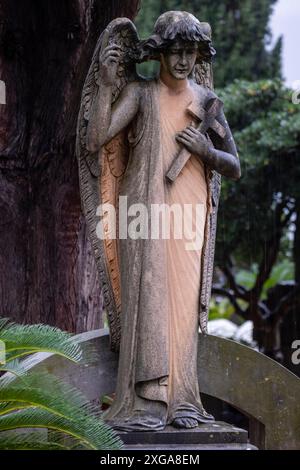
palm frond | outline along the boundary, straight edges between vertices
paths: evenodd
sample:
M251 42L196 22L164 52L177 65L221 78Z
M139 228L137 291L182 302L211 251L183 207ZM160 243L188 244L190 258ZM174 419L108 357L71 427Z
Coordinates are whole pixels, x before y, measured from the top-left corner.
M6 348L6 352L10 354L9 359L16 358L18 354L24 355L27 349L28 353L44 351L42 352L51 352L65 357L74 362L80 361L82 357L81 349L72 335L55 327L40 324L32 325L20 325L12 323L3 322L2 318L0 333L0 340L4 341Z
M19 378L14 378L14 380L9 382L5 382L5 375L0 378L0 389L10 387L18 388L21 387L36 389L41 389L47 393L61 397L67 397L68 403L72 404L72 406L83 406L87 403L87 406L94 407L95 411L97 409L96 405L89 404L88 401L81 391L77 389L70 384L65 382L61 379L52 374L45 372L30 372L25 377Z
M71 437L72 436L67 436L63 433L49 429L48 430L48 441L51 442L61 445L65 446L70 450L86 450L86 446L81 443L77 440Z
M12 412L17 411L21 409L29 408L31 406L27 404L29 403L23 402L17 402L11 401L13 402L6 402L0 403L0 416ZM1 433L1 428L0 431Z
M0 450L70 450L71 448L64 445L60 443L49 441L47 440L47 436L43 436L38 432L26 433L25 435L21 434L13 434L10 432L1 434L0 445Z
M83 357L83 353L76 339L71 335L56 328L45 325L18 325L8 320L0 318L0 340L5 342L7 364L0 367L4 374L0 376L0 449L100 449L118 449L122 448L122 442L115 433L101 418L100 407L88 402L81 392L70 385L63 382L58 378L45 372L32 372L31 368L36 362L35 352L43 352L48 357L47 353L60 355L74 362L79 362ZM42 432L33 433L28 430L39 428L47 430L47 439ZM84 351L84 361L90 360L92 355L90 350ZM21 434L15 430L26 429L26 432ZM18 359L26 356L22 361Z
M0 416L0 430L5 431L12 430L18 428L46 428L61 432L69 436L88 449L97 450L116 450L122 448L122 442L112 429L104 423L101 419L90 416L84 416L76 417L76 420L71 420L56 416L44 410L35 408L22 410L8 415Z
M20 403L30 406L37 406L59 416L71 419L75 416L86 415L97 410L96 406L88 403L85 397L76 389L69 385L64 383L54 376L49 377L45 374L37 375L29 374L24 381L13 381L0 388L0 401L9 404L10 412L13 408L13 403L15 403L15 410L19 409ZM4 415L5 409L1 409L0 413ZM44 387L39 386L42 382Z
M0 332L8 323L12 323L10 319L8 318L0 318Z
M37 352L36 350L24 349L17 349L10 351L6 351L6 361L10 362L11 361L18 360L22 358L31 354L35 354Z
M7 372L15 376L20 378L26 374L26 370L23 368L21 363L17 360L13 360L13 361L6 362L6 364L2 365L0 365L0 372L7 373Z

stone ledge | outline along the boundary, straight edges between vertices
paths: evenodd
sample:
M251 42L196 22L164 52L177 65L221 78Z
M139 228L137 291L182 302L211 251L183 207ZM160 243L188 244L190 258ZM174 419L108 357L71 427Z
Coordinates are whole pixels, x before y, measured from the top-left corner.
M119 432L118 434L126 446L144 446L142 447L167 445L168 449L171 445L182 446L215 445L242 444L247 445L248 441L248 435L247 431L222 422L216 422L212 423L207 423L199 425L199 427L187 430L177 429L171 426L167 426L163 431L131 432Z
M204 451L208 450L219 451L227 450L234 451L257 450L259 449L251 444L199 444L183 445L179 444L159 445L146 445L138 444L136 445L125 445L123 450L146 451L151 451L151 453L158 451L169 451L174 452L183 450L188 452L197 451Z

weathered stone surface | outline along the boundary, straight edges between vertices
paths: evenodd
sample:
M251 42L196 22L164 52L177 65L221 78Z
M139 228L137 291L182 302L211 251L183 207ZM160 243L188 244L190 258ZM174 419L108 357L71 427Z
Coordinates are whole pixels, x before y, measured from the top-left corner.
M222 445L234 443L235 444L246 444L248 441L248 433L243 429L238 428L222 422L213 422L215 423L201 424L199 427L188 430L180 430L168 425L163 431L155 432L120 432L119 435L123 442L128 445L134 445L138 444L147 445L151 444L154 445L177 445L222 444Z
M205 394L216 397L234 406L250 418L250 438L251 442L261 448L272 449L300 449L300 379L275 361L256 351L233 341L211 336L200 336L198 364L200 388ZM255 418L255 423L251 422Z
M250 443L256 445L260 448L281 450L286 449L295 450L300 448L300 405L299 401L300 391L300 379L283 367L263 354L233 341L213 336L199 336L199 350L198 367L201 390L206 394L222 400L234 406L253 420L250 427ZM118 359L117 354L110 351L109 344L108 330L98 330L78 335L78 339L85 350L87 346L94 348L93 359L80 365L73 364L63 358L43 353L36 354L35 361L31 361L31 366L37 370L47 370L63 378L80 389L86 395L88 400L97 401L101 395L115 392ZM224 444L214 444L222 447Z
M183 445L179 444L159 445L143 445L140 444L136 445L126 445L124 450L132 450L143 451L148 450L152 452L166 450L175 452L181 450L189 451L193 451L214 450L214 451L221 450L237 450L235 451L242 450L257 450L257 447L250 444L203 444Z
M76 153L78 158L82 202L100 278L113 349L120 350L116 398L103 417L106 422L122 430L162 430L169 422L183 429L208 420L208 416L201 402L197 373L197 337L199 324L202 332L206 332L213 271L213 259L221 175L236 180L241 175L239 158L232 134L225 116L222 102L213 91L211 61L215 53L211 43L209 24L202 23L190 13L182 11L169 11L160 15L148 40L140 41L134 24L128 18L117 18L110 22L98 40L83 89L78 121ZM201 222L193 213L199 246L194 245L194 237L187 236L194 246L187 248L185 239L187 234L178 237L172 223L167 237L161 233L153 234L153 227L159 228L159 217L153 214L154 209L163 209L163 226L167 221L170 207L186 211L187 202L190 208L204 210ZM136 62L160 59L160 76L147 80L136 73ZM130 211L135 210L138 204L142 204L143 220L133 237ZM190 129L192 116L201 125ZM172 164L178 157L180 161L172 173ZM185 265L189 283L184 271L176 267ZM176 250L172 247L176 238Z

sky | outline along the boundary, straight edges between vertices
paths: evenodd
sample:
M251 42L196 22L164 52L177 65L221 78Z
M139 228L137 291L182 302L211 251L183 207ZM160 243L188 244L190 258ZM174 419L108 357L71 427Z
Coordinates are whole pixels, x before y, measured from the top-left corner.
M278 2L274 9L273 15L271 19L271 28L274 40L275 40L281 35L283 35L283 74L288 86L298 86L294 83L300 80L300 0L278 0Z

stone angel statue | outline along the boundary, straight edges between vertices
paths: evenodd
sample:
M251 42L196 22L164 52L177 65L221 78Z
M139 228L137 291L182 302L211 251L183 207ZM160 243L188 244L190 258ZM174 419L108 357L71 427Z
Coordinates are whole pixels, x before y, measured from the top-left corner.
M110 331L111 347L120 352L116 396L112 405L103 415L104 419L115 428L123 431L144 430L162 430L167 425L190 429L215 418L204 409L200 399L197 368L198 330L206 333L213 269L215 234L221 175L234 179L240 178L240 164L235 144L220 101L213 90L211 60L215 53L211 40L210 25L199 22L190 12L170 11L159 16L150 39L140 41L134 24L126 17L113 20L99 38L83 90L78 122L76 151L79 163L81 197L101 282ZM182 209L189 207L184 216L190 227L182 236L174 236L178 223L171 216L169 236L147 236L145 227L151 226L154 211L157 207ZM147 79L136 74L136 64L149 60L160 61L160 72L156 78ZM137 206L145 208L137 236L131 236L128 221ZM110 207L115 208L115 223L111 224ZM190 249L191 235L198 240Z

